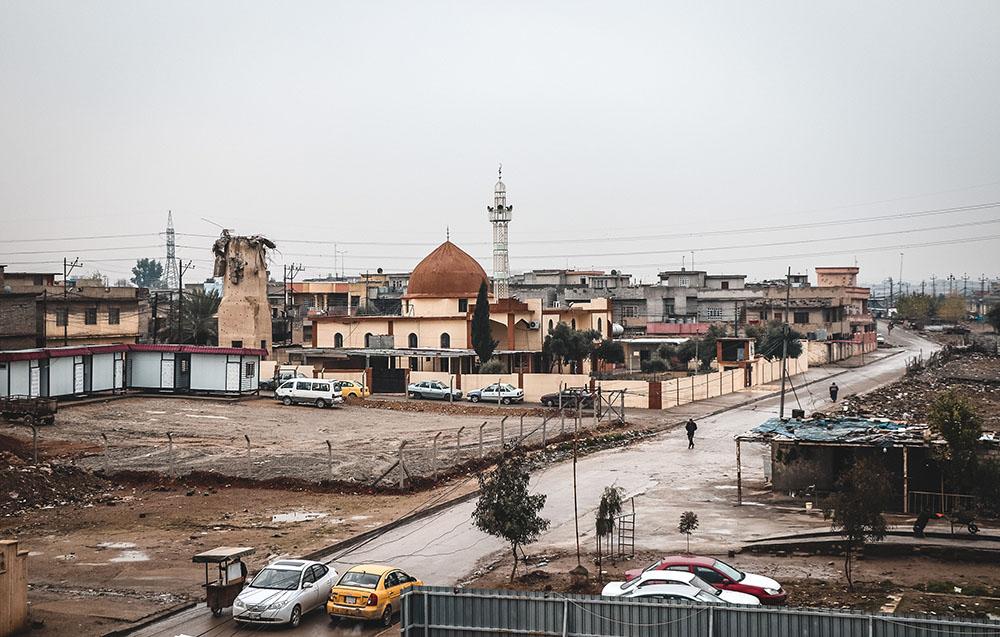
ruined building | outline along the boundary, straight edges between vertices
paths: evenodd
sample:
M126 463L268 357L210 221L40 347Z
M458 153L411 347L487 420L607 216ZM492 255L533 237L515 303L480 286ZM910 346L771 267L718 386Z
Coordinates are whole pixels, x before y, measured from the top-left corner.
M267 266L267 248L274 249L276 244L262 236L231 236L227 230L223 230L222 234L212 247L215 257L214 277L223 277L223 294L218 311L218 344L224 347L258 347L270 352L272 331L271 314L267 296L268 271Z

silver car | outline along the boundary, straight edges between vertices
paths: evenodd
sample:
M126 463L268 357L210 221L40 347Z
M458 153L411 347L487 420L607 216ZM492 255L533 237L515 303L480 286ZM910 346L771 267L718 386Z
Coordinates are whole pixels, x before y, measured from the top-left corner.
M508 383L495 383L481 389L469 391L468 400L472 402L480 402L478 401L508 404L514 402L523 402L524 398L524 391Z
M408 395L412 398L422 398L448 400L450 392L453 400L460 400L463 393L459 390L449 388L449 386L439 381L422 381L417 383L411 383L407 388Z
M233 618L237 623L284 624L297 628L303 615L316 608L324 606L338 575L336 570L319 562L294 559L280 559L263 568L249 583L235 600L232 608Z

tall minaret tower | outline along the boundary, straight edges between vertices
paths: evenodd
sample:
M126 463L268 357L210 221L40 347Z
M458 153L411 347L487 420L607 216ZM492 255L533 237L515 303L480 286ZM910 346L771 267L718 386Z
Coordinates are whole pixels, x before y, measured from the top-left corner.
M167 251L163 285L166 289L173 290L177 288L179 284L178 279L178 271L175 253L175 233L172 218L172 212L168 210L168 220L166 232L166 239Z
M508 225L512 217L511 213L513 206L506 203L506 188L502 180L502 163L498 169L498 180L495 186L494 197L494 205L488 207L490 221L493 226L493 257L494 299L500 299L509 298L509 280L508 237Z

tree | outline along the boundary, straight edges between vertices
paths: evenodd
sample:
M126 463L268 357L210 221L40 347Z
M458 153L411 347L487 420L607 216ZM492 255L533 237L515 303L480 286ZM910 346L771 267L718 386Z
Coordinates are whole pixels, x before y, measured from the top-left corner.
M678 527L678 531L686 536L687 544L687 553L690 554L690 535L698 528L699 524L698 516L692 511L686 511L682 513Z
M202 345L217 345L218 331L217 315L220 299L217 292L206 293L203 289L185 293L178 334L176 302L169 304L165 318L161 313L159 335L162 341Z
M755 339L755 345L756 353L770 361L781 357L784 336L785 324L773 320L763 327L753 326L748 326L746 330L747 336ZM788 341L787 354L788 358L797 358L801 355L803 350L801 342L804 336L789 326L787 336Z
M625 359L624 348L620 342L611 340L602 340L594 349L595 356L606 363L616 364L624 363Z
M163 273L163 265L154 259L143 258L136 261L136 265L132 269L133 276L131 280L137 287L144 288L150 288L159 287Z
M700 369L707 370L710 368L711 361L716 358L716 342L718 338L727 336L728 331L726 325L716 324L712 324L709 328L705 335L694 343L696 355L700 362Z
M928 423L934 433L944 439L947 445L939 452L946 476L955 487L968 491L975 485L976 479L978 441L982 434L982 426L980 420L968 400L953 391L946 391L938 395L933 401L928 416Z
M605 488L597 511L595 528L598 542L598 576L600 580L603 576L602 563L603 552L601 548L601 540L613 533L616 518L621 514L623 503L624 490L619 487L610 486Z
M930 295L922 294L911 294L899 298L896 307L898 317L909 320L924 321L932 317L935 307L935 301Z
M957 294L953 294L944 298L940 303L937 310L938 317L946 321L957 322L966 318L968 313L965 298Z
M600 333L595 330L587 330L583 331L575 330L565 323L560 322L550 331L547 339L548 343L548 354L553 362L558 362L561 370L562 364L575 362L579 364L594 351L594 341L601 338ZM543 357L546 353L543 346Z
M852 566L854 552L867 542L881 541L887 535L887 525L882 511L891 494L889 473L875 460L870 458L862 458L855 461L851 468L839 478L836 484L838 491L831 502L834 511L832 527L844 537L845 557L845 576L848 582L849 590L854 591Z
M481 364L485 363L492 357L499 341L492 340L487 283L484 279L480 286L472 319L471 329L472 343ZM509 344L512 349L513 344Z
M1000 304L998 304L991 307L991 308L986 314L986 320L993 328L995 333L1000 333Z
M503 539L510 544L514 564L510 577L512 583L516 574L519 548L536 541L539 535L549 527L549 521L539 516L539 511L544 507L546 496L542 494L529 494L528 489L529 476L528 463L522 449L516 447L504 452L493 470L478 477L480 493L473 516L476 527L487 534Z

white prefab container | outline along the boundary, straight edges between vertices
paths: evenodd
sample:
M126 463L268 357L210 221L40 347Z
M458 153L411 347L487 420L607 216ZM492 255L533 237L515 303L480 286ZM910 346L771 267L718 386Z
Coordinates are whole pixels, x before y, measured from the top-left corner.
M127 383L129 388L142 389L161 389L161 362L164 352L154 351L140 351L138 352L129 352L127 365L128 373Z
M52 397L69 396L77 393L75 389L76 386L74 374L75 370L74 357L68 356L64 357L54 358L48 360L48 396ZM83 393L82 385L79 393Z
M130 388L164 391L227 394L244 394L258 391L262 351L253 349L178 345L141 345L133 347L129 354L129 364L131 371Z

